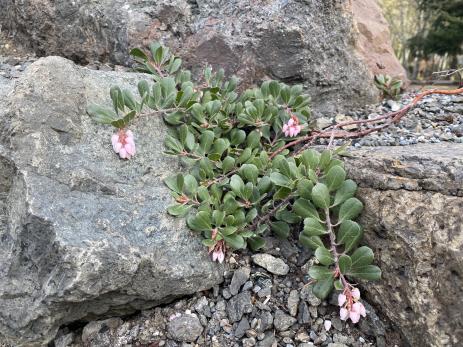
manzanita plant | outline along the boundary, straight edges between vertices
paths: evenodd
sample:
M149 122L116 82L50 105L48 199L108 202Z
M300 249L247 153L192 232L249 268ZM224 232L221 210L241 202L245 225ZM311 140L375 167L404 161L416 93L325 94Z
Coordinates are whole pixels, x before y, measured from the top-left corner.
M166 153L180 158L188 167L187 173L179 173L164 180L172 193L174 202L166 211L173 216L185 217L189 228L203 236L203 243L212 255L212 259L222 262L228 249L242 249L248 247L255 251L264 246L264 235L271 232L281 238L287 238L295 232L301 245L313 249L318 263L311 267L309 273L314 282L313 291L320 298L326 298L333 288L342 291L338 296L341 319L351 319L355 324L366 311L359 301L360 293L352 280L378 280L381 275L380 269L373 264L373 251L367 247L358 247L363 234L362 228L355 220L363 209L362 202L355 197L357 186L355 182L347 178L339 155L344 149L318 151L304 148L292 152L284 147L287 143L307 134L309 130L309 97L303 93L302 85L291 86L275 81L266 81L258 88L237 92L237 78L225 80L223 70L213 73L211 68L206 68L199 81L194 83L189 71L181 69L181 60L171 54L167 48L155 42L150 47L150 53L135 49L130 52L139 64L138 69L153 75L153 82L141 81L138 85L139 97L135 98L129 91L114 87L110 91L113 109L92 105L87 112L98 122L115 126L119 130L112 139L114 149L121 158L128 159L136 153L132 132L126 128L136 116L148 109L162 115L170 129L165 141Z
M399 79L393 78L390 76L381 74L374 77L374 81L377 88L381 91L383 98L389 98L394 100L398 98L402 87L403 82Z

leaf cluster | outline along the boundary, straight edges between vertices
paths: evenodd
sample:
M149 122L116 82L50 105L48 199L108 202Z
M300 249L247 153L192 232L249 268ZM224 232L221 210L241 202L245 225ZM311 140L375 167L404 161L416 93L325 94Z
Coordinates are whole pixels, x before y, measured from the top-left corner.
M374 81L377 88L382 92L383 98L397 99L401 91L402 86L403 82L399 79L393 78L390 76L381 74L374 77Z
M354 221L362 210L363 204L354 197L358 185L347 177L342 161L337 158L338 151L324 151L306 150L297 155L286 149L275 156L271 155L295 139L286 137L282 129L289 119L297 119L303 130L298 136L303 136L309 132L310 100L300 85L290 86L277 81L265 81L258 87L239 92L237 78L226 79L223 70L216 72L206 66L199 81L193 81L190 71L181 69L181 60L171 54L167 48L156 43L151 45L148 54L138 48L130 51L138 63L138 70L154 75L152 82L142 81L138 84L139 97L135 98L127 91L114 86L110 93L113 103L113 110L93 106L87 111L96 121L124 128L138 115L148 109L152 113L162 115L169 128L165 141L166 154L179 157L187 168L185 172L168 177L165 181L175 201L167 210L170 215L186 218L188 227L203 236L203 244L211 249L220 241L233 249L251 248L255 251L264 245L263 235L271 232L281 238L288 238L292 232L301 231L297 237L303 246L313 249L320 265L312 268L310 274L318 282L314 289L317 296L324 297L336 284L336 272L339 267L342 275L363 279L378 279L380 270L371 264L373 259L371 249L357 247L363 235L363 229Z

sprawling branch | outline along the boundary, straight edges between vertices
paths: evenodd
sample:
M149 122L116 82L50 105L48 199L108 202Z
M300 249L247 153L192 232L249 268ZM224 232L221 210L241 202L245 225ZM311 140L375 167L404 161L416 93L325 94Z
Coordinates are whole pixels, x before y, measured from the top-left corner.
M313 131L306 135L289 143L270 154L270 160L286 149L302 144L312 143L319 138L330 138L330 145L334 139L337 138L345 139L361 137L374 132L380 131L388 127L392 124L396 124L412 109L417 105L420 100L429 95L437 94L446 95L454 95L463 93L463 88L452 90L428 90L418 94L415 97L408 105L397 111L388 113L384 115L369 119L342 122L331 126L321 131ZM368 124L380 124L378 126L357 131L353 131L343 130L344 127L352 125L365 125Z

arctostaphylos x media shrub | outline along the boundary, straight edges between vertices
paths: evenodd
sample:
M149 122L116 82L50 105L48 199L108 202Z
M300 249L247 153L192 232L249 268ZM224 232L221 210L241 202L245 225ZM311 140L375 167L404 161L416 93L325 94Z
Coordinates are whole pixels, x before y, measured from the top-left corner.
M351 319L355 323L366 314L358 289L352 284L352 280L378 280L381 276L380 268L372 264L374 257L371 248L358 246L363 234L362 227L355 221L364 206L355 196L357 184L347 178L338 150L325 150L320 153L312 149L282 150L287 143L309 133L310 101L300 85L291 86L275 81L266 81L258 88L237 92L237 78L225 79L223 70L213 73L211 68L207 67L197 82L193 81L190 71L181 69L181 59L171 54L168 49L154 42L147 53L140 49L131 50L131 54L138 64L137 70L152 74L153 80L138 82L139 97L135 98L129 91L114 87L110 91L113 109L92 105L87 110L96 122L114 125L119 130L111 137L114 150L122 159L130 159L135 153L134 135L127 127L136 116L148 110L163 116L169 130L165 140L166 154L177 156L188 166L188 173L179 173L164 180L172 193L174 202L166 211L173 216L184 217L189 228L203 236L203 243L208 249L214 261L222 262L228 249L242 249L247 247L256 251L264 245L263 235L271 232L281 238L287 238L293 232L299 232L299 243L314 250L317 263L309 269L315 295L324 300L333 289L339 290L338 300L341 320Z

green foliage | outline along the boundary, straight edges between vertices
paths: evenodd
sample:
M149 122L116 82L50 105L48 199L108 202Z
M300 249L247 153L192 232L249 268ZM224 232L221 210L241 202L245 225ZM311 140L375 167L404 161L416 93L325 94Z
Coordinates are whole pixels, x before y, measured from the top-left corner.
M425 57L433 53L443 56L447 54L454 58L463 52L463 0L417 0L419 7L430 20L429 30L419 32L415 37L410 40L410 44L415 51L421 51ZM454 68L457 66L451 66Z
M203 244L212 249L220 242L233 249L249 247L255 251L264 245L263 234L273 232L277 237L286 238L294 231L302 230L299 235L299 243L314 250L320 266L313 266L309 273L317 282L313 291L321 297L326 297L333 287L338 267L343 274L361 279L379 277L368 253L363 251L364 247L356 249L363 232L353 220L360 214L363 204L354 197L357 187L353 181L347 179L343 164L332 151L327 150L320 153L309 148L296 155L283 147L295 138L286 138L281 128L292 117L296 117L304 130L298 136L304 136L309 130L309 97L303 94L301 86L291 86L275 81L265 81L260 87L237 92L237 78L225 79L223 70L213 73L210 68L205 68L199 85L192 82L190 72L181 69L181 61L170 54L168 50L156 43L150 46L150 56L139 49L132 50L132 54L140 64L138 68L153 75L153 82L140 81L138 101L117 87L110 90L114 111L93 107L89 111L96 121L117 126L113 121L115 115L128 109L138 114L146 108L162 114L170 129L165 141L166 154L180 157L188 169L165 180L175 201L167 210L170 215L185 217L189 228L203 236ZM337 249L344 247L340 263ZM334 238L338 245L329 244ZM336 224L330 222L334 217Z
M384 98L397 99L400 93L402 85L402 80L393 78L388 75L379 74L374 77L374 81L377 88L381 91Z

